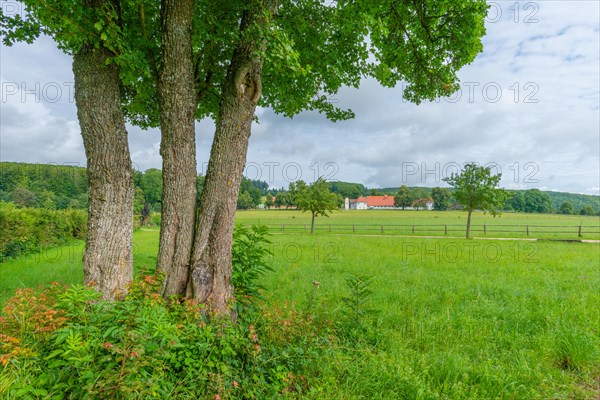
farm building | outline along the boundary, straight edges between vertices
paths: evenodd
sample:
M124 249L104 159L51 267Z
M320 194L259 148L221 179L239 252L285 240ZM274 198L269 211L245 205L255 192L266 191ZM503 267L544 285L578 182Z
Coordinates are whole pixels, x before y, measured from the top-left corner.
M358 198L354 199L345 198L345 210L385 209L394 209L399 208L394 206L394 196L386 195L380 196L359 196ZM413 207L406 207L406 209L414 209L418 207L429 210L433 209L433 201L430 199L419 199L414 202Z

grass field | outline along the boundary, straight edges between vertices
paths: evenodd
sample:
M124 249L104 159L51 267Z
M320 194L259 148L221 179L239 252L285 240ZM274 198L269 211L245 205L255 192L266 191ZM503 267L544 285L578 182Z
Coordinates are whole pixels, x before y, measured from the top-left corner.
M299 231L294 234L273 232L271 264L275 270L262 280L271 298L276 302L293 301L333 318L342 310L341 297L349 292L344 281L350 274L372 276L370 307L380 311L374 322L380 337L377 353L361 360L341 375L335 393L328 394L328 398L433 399L594 399L599 397L600 357L600 243L535 242L495 240L434 239L391 236L343 235L322 231L312 235ZM4 301L18 286L33 286L54 280L80 282L82 242L0 264L0 301ZM418 212L363 211L335 213L330 219L320 218L318 222L340 221L344 223L386 223L397 216L415 222L424 218L464 221L464 214L454 213L437 217L436 213ZM293 211L252 211L238 213L238 223L250 224L259 221L266 224L305 223L309 216ZM134 234L136 267L154 264L158 243L158 230L139 230ZM572 223L597 224L597 218L532 216L504 214L502 218L515 223L563 224ZM476 215L476 222L497 219Z
M343 210L334 212L328 217L318 217L315 222L315 231L321 232L431 236L465 236L467 212L452 212L384 210ZM600 240L600 218L592 216L507 213L495 218L489 214L474 212L472 222L472 237L544 238L587 239ZM260 223L269 226L273 232L280 231L291 233L310 231L310 213L304 213L293 210L250 210L238 212L237 221L244 224ZM580 225L582 236L578 237Z

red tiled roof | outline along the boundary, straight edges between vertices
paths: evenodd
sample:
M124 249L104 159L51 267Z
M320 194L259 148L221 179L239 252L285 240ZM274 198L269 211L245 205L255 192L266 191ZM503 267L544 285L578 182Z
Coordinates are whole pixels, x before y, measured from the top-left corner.
M349 203L355 204L353 203L366 203L367 201L368 200L364 197L360 196L356 199L351 199L350 198Z
M367 206L372 207L393 207L394 205L394 196L384 195L382 196L367 196L366 201L367 199Z

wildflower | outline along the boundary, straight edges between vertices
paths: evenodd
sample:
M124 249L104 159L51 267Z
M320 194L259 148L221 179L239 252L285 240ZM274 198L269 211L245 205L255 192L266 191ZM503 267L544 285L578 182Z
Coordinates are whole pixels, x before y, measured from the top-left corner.
M109 342L105 342L107 343L103 343L105 344L103 345L105 349L109 350L113 348L115 346Z

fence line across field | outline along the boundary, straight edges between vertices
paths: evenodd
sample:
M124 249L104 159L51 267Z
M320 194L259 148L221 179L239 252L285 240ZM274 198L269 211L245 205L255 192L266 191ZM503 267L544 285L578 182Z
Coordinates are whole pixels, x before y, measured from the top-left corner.
M439 233L445 235L452 233L466 233L466 225L462 224L315 224L315 231L324 232L348 232L357 233L361 232L400 233L412 234L421 233ZM594 235L600 235L600 226L580 225L561 226L559 225L533 225L511 224L496 225L482 224L471 224L471 233L483 233L483 235L506 234L518 234L528 236L534 236L537 234L565 234L576 235L579 237ZM272 231L287 231L294 232L303 231L310 232L310 224L265 224Z

